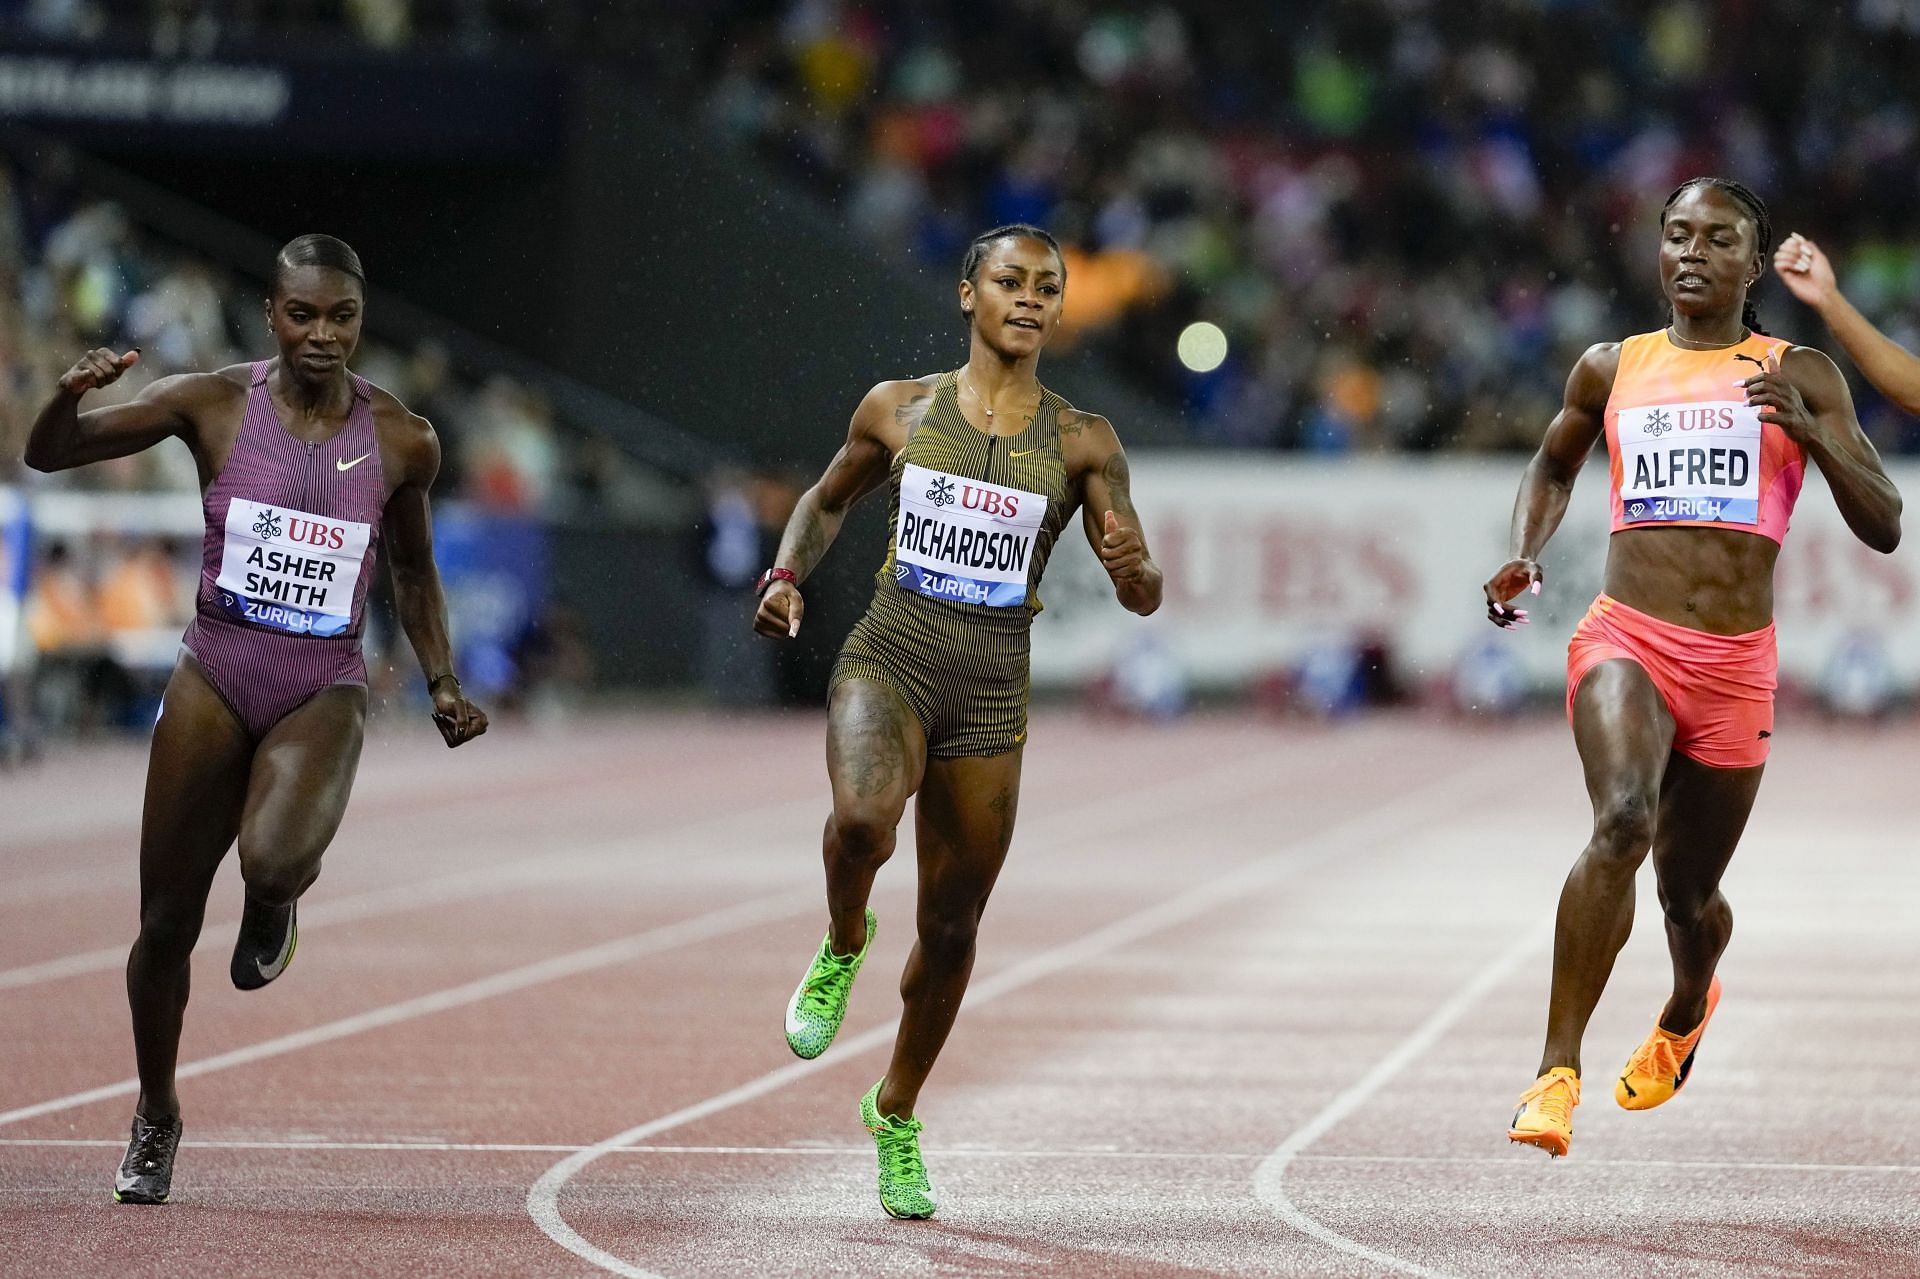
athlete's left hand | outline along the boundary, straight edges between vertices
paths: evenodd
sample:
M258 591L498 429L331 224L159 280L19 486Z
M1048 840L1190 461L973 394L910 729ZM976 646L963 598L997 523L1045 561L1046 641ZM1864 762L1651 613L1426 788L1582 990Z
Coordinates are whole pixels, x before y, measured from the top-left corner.
M1103 535L1098 556L1115 585L1139 581L1144 575L1146 556L1145 544L1138 530L1120 524L1114 512L1110 510L1105 513Z
M1746 391L1748 405L1760 408L1759 421L1777 426L1796 442L1804 444L1818 432L1815 420L1799 391L1781 371L1781 364L1777 353L1769 353L1760 372L1738 384Z
M433 691L433 722L450 749L485 733L489 722L486 713L466 698L455 680L443 679L436 684Z

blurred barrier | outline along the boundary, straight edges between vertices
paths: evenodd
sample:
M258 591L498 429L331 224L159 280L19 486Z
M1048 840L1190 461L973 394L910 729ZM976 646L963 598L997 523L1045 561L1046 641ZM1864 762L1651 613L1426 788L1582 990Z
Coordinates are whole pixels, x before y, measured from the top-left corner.
M1168 584L1163 610L1144 622L1121 611L1083 537L1071 533L1048 574L1033 650L1033 681L1054 687L1080 685L1107 672L1145 627L1199 686L1235 687L1298 668L1324 644L1381 639L1404 675L1420 681L1446 677L1491 637L1517 657L1534 686L1552 688L1564 679L1565 643L1602 584L1608 520L1605 460L1592 459L1546 555L1544 593L1518 602L1532 612L1532 625L1503 635L1486 622L1481 583L1506 560L1510 513L1526 459L1333 461L1145 452L1133 455L1134 497ZM1913 537L1893 556L1880 556L1852 538L1818 475L1810 475L1776 572L1776 606L1783 677L1815 683L1863 651L1882 656L1894 685L1905 690L1920 685L1920 554ZM1920 463L1888 463L1895 482L1910 499L1920 494Z
M25 604L29 582L31 539L26 505L17 491L0 487L0 676L19 667L28 642L25 630Z

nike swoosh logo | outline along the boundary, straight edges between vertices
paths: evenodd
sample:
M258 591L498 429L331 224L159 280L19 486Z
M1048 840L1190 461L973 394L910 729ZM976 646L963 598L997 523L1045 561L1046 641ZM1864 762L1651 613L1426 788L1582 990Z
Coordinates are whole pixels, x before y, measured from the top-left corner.
M800 999L806 988L804 983L796 991L787 1008L785 1019L785 1027L788 1034L798 1034L806 1029L806 1025L797 1019L796 1012Z
M271 981L283 972L293 956L297 943L297 931L290 929L287 943L276 960L269 964L254 960L255 966L264 980Z
M1022 451L1010 451L1008 455L1011 458L1017 458L1029 455L1040 450L1040 445L1035 448Z
M369 452L349 461L343 460L336 460L336 469L343 472L351 469L371 456L371 452Z

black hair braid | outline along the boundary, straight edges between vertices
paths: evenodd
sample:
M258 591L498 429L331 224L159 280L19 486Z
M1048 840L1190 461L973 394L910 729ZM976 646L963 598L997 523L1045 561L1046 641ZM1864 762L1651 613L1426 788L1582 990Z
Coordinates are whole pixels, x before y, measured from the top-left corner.
M343 241L331 235L313 233L299 236L285 245L276 256L271 278L271 289L274 294L280 294L286 273L299 267L312 266L336 270L353 276L365 291L366 277L360 258L354 249Z
M1714 176L1702 176L1690 179L1675 189L1666 200L1661 212L1661 224L1663 228L1672 205L1685 193L1696 187L1710 187L1723 192L1741 206L1754 223L1757 240L1757 256L1764 264L1772 248L1773 229L1769 213L1763 201L1749 188L1736 180ZM1742 322L1751 332L1764 335L1768 332L1759 322L1756 306L1749 291L1743 305Z

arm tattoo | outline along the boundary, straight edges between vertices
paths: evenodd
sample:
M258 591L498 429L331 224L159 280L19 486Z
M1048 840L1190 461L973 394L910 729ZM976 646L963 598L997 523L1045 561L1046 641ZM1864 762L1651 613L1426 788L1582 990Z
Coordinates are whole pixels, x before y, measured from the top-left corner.
M1077 437L1081 435L1085 428L1086 415L1073 410L1068 410L1060 413L1057 418L1057 429L1062 436L1070 436Z
M910 433L921 423L930 407L933 398L931 393L924 393L915 396L906 403L896 407L894 411L895 421Z
M1130 497L1130 471L1124 452L1117 451L1112 454L1103 467L1102 475L1109 488L1112 509L1118 514L1131 515L1136 513Z

